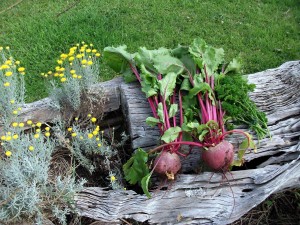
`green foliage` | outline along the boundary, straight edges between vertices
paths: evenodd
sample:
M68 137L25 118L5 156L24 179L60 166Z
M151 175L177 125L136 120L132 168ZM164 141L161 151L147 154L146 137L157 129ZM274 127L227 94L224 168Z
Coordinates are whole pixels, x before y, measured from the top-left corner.
M137 183L141 184L140 183L145 176L149 175L149 169L147 164L148 160L148 155L144 150L140 149L139 149L135 151L135 152L132 156L123 166L123 170L125 175L125 179L131 184L133 185ZM145 185L148 182L144 182Z
M136 49L140 46L146 45L147 48L156 48L160 46L173 46L179 43L183 45L191 43L194 38L200 36L215 46L223 46L225 51L231 48L228 59L241 53L245 62L244 73L251 73L278 66L285 61L299 59L299 20L300 16L298 2L294 0L276 1L259 1L255 3L248 1L221 1L217 4L213 1L186 0L180 1L169 0L163 1L150 1L146 0L134 1L125 0L121 2L116 0L109 1L97 0L66 1L62 0L50 1L44 0L36 1L24 1L16 7L8 8L15 2L9 1L1 1L0 8L0 18L1 24L0 45L10 45L17 49L16 53L27 69L31 77L26 79L28 90L27 101L33 101L47 96L47 89L42 78L36 75L54 66L57 52L66 50L68 45L78 43L83 40L94 42L95 46L102 49L106 46L128 43L128 49ZM116 74L102 66L103 73L101 79L110 79Z
M263 138L268 134L267 121L266 115L258 109L254 102L249 98L249 92L253 91L255 87L253 84L248 84L246 78L238 74L232 75L228 74L223 77L219 79L218 85L216 85L215 90L217 94L218 99L220 99L222 103L222 107L225 112L226 110L226 115L232 118L237 123L247 124L251 130L255 131L259 139Z
M165 143L169 143L174 141L178 136L181 131L182 131L180 127L176 126L177 127L172 127L165 131L162 137L161 138Z

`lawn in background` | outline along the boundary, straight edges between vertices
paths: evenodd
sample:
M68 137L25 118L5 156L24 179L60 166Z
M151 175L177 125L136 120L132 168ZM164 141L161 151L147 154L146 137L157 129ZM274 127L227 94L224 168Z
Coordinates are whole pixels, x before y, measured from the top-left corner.
M251 73L279 66L286 61L300 59L300 4L298 0L255 0L251 1L243 0L220 0L216 1L206 0L108 0L102 0L0 0L0 46L10 46L14 57L22 62L26 68L27 103L47 96L47 90L44 80L39 74L53 69L60 54L67 51L71 46L79 42L93 43L96 48L101 51L105 46L126 44L131 51L136 51L139 46L144 46L150 49L164 46L170 48L175 47L179 44L189 44L195 37L201 37L208 43L216 47L223 47L228 59L240 54L244 62L244 73ZM112 79L115 74L104 66L103 67L100 80Z

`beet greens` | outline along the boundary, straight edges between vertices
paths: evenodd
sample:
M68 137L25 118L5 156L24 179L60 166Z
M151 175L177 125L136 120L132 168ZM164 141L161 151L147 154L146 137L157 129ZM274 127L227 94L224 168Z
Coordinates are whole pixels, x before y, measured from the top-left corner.
M166 168L170 166L160 165L161 161L168 162L168 159L161 160L161 155L174 158L174 154L186 157L190 152L181 152L181 145L189 145L191 151L193 147L203 148L206 160L215 160L222 155L219 165L214 162L207 162L208 165L217 165L211 168L225 172L233 165L242 165L244 152L249 148L256 148L250 134L237 130L226 130L225 123L230 118L247 125L256 132L259 138L263 138L268 133L265 114L258 111L255 105L248 97L248 92L253 90L254 86L247 83L240 74L241 65L237 59L233 59L229 64L224 64L224 50L207 45L204 40L198 38L189 46L179 46L174 49L159 48L151 51L142 46L138 52L131 54L126 51L126 46L104 48L104 58L109 66L119 73L123 74L125 81L129 82L136 80L140 83L142 91L146 94L153 116L146 118L147 125L158 126L161 136L162 144L149 152L148 155L158 151L171 153L169 154L160 154L156 159L152 171L148 171L147 160L139 160L134 158L139 158L143 154L140 148L124 166L125 178L132 184L139 182L145 192L149 197L148 185L150 177L155 168ZM239 133L246 137L239 150L237 159L233 162L233 146L224 141L225 137L232 133ZM169 170L161 171L169 177L173 177ZM225 153L219 153L215 150L226 149ZM174 165L174 171L178 172L179 165ZM141 169L148 172L142 174L137 171ZM178 159L169 161L178 163Z

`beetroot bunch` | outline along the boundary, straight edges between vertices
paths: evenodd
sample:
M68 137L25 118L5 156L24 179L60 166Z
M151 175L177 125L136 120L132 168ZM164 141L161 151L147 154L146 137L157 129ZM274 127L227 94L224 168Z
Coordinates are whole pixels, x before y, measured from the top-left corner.
M246 121L245 116L249 116L249 112L258 112L257 108L252 106L241 110L243 102L251 102L248 96L248 92L253 90L253 86L248 85L239 73L241 67L237 59L233 59L228 65L224 61L224 50L207 45L204 40L198 38L189 46L179 46L174 49L159 48L151 51L142 46L137 52L132 54L126 51L126 46L104 48L104 58L109 66L119 73L123 74L125 81L130 82L136 80L141 84L141 88L148 100L153 116L146 119L147 125L159 127L161 137L161 145L147 153L139 149L124 166L125 177L131 184L140 183L146 194L150 195L147 188L150 177L153 171L172 180L181 167L180 156L187 156L194 147L201 147L203 161L214 170L227 172L232 164L238 165L242 164L242 158L246 149L254 146L250 134L235 130L226 131L225 126L228 116L237 121ZM224 138L231 133L239 133L246 137L238 159L234 162L234 147ZM238 78L243 84L239 87L245 95L235 96L234 90L228 94L227 84L223 82L227 76ZM248 124L252 124L252 118L255 123L254 128L259 126L266 133L266 121L262 114L261 119L254 115L249 119ZM158 154L152 165L153 170L149 171L147 163L150 154ZM190 147L190 152L182 152L182 144ZM222 106L228 107L232 115L227 115ZM246 113L233 114L241 111ZM241 96L247 100L241 101ZM232 88L234 83L228 86Z

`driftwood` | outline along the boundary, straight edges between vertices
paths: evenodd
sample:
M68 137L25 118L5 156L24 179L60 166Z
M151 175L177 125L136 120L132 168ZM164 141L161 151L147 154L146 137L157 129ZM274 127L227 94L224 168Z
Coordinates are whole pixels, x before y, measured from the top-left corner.
M256 90L251 94L251 98L256 102L260 109L266 112L269 121L268 125L272 138L261 140L258 144L258 153L247 153L245 157L246 165L255 168L227 173L225 178L222 174L207 172L196 174L182 174L172 183L167 191L155 191L151 199L147 199L144 195L140 195L131 190L123 191L111 191L101 188L87 188L76 196L76 204L80 215L85 216L108 223L120 223L121 219L131 218L141 222L146 221L152 224L228 224L238 219L273 193L279 192L289 188L300 187L300 145L299 141L300 133L300 61L286 63L278 68L248 75L249 82L256 84ZM126 115L133 148L142 147L151 147L157 144L158 138L157 130L149 128L145 123L145 119L150 113L145 97L140 91L137 84L125 84L120 85L121 97L121 104ZM196 162L199 158L199 151L194 154L198 157L190 156ZM237 136L230 138L234 142L240 142Z
M245 157L246 166L251 169L229 172L225 177L221 174L209 172L191 174L199 164L200 158L199 150L194 150L192 154L184 160L184 174L179 175L176 180L172 183L167 191L159 191L152 193L152 199L147 199L144 195L140 195L130 190L113 191L98 187L87 188L76 196L76 207L80 215L102 221L106 224L111 223L121 223L122 219L131 218L141 222L146 221L152 224L227 224L236 220L267 198L271 194L295 187L300 187L300 145L299 141L300 133L300 61L287 62L278 68L248 75L249 82L256 84L256 88L251 97L263 111L267 113L269 127L272 139L261 140L258 144L258 153L247 153ZM113 80L97 84L92 87L89 93L96 95L101 90L107 99L104 103L104 112L107 116L113 113L119 118L108 118L107 123L119 121L124 117L128 132L130 136L133 150L141 146L146 149L158 145L159 135L157 129L148 127L145 123L145 118L151 114L147 101L138 84L125 84L120 77ZM50 107L51 99L47 98L24 106L20 116L25 121L30 119L35 122L39 121L43 123L50 122L60 115L59 111ZM236 144L240 141L239 137L233 136L230 140Z

